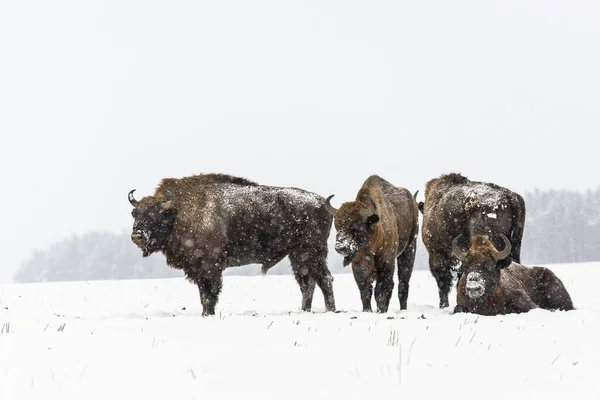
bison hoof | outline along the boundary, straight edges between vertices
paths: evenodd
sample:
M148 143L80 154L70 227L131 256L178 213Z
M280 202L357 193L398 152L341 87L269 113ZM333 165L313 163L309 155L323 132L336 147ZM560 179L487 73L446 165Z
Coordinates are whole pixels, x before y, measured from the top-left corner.
M211 316L215 315L215 310L210 308L208 308L204 310L203 311L201 315L203 316L201 317Z
M455 306L453 313L466 313L467 311L467 309L465 307L457 305L458 306Z

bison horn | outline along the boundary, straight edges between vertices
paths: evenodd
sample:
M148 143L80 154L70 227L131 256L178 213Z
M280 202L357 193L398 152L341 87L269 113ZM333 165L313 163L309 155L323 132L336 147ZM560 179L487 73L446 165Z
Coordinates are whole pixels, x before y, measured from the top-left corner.
M171 191L167 190L165 190L165 192L169 198L169 200L164 203L163 204L163 209L169 209L174 207L175 203L175 196Z
M500 233L499 235L501 236L504 241L505 245L504 249L501 251L496 252L495 256L494 254L494 258L497 262L498 261L502 260L509 256L509 255L511 251L511 244L509 240L504 234Z
M335 216L338 210L335 208L330 204L330 199L335 196L334 195L330 195L326 200L325 203L327 211L333 216Z
M128 199L130 203L133 207L137 207L138 201L134 198L133 193L136 189L132 189L128 194Z
M364 193L361 195L366 198L370 203L371 207L371 211L370 215L372 215L376 214L377 210L375 202L373 200L368 194Z
M458 243L459 238L463 235L459 235L454 238L454 239L452 243L452 253L456 258L462 262L466 260L467 252L460 249Z
M413 198L416 203L417 201L417 196L419 192L419 190L418 190L413 194Z

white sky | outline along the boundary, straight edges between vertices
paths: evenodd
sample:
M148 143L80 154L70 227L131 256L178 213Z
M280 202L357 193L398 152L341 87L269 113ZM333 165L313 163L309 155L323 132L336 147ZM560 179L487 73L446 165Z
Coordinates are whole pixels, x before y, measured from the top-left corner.
M132 226L127 192L135 187L138 198L150 193L163 177L176 177L203 172L222 172L240 175L265 184L301 187L325 195L336 193L334 205L352 198L368 174L377 173L399 186L422 190L426 181L444 172L459 171L473 179L492 181L516 190L555 188L582 189L600 186L597 158L600 126L600 3L593 1L456 1L450 2L250 1L28 1L0 2L0 176L4 190L0 199L4 214L0 240L4 261L0 271L0 282L6 282L31 252L70 235L97 229L117 231Z

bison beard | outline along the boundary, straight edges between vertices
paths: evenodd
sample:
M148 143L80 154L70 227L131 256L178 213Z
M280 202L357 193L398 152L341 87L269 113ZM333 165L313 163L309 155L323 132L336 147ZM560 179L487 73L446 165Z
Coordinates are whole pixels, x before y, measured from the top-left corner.
M222 174L202 174L178 179L163 179L153 195L136 201L131 190L129 195L134 221L131 239L141 250L144 257L157 251L164 253L168 266L183 270L187 278L198 286L203 311L202 315L214 315L222 287L222 273L225 268L254 264L262 264L262 273L266 274L269 269L288 256L302 295L302 311L311 311L314 290L318 284L323 294L327 311L336 311L332 285L332 277L326 262L328 250L327 241L333 220L325 208L325 198L300 189L264 186L245 179Z
M329 213L333 215L337 232L335 250L344 257L344 266L352 263L353 274L359 291L364 312L372 312L371 303L373 292L373 282L375 282L374 294L378 312L387 312L394 287L393 274L397 262L399 283L398 293L401 310L407 309L408 290L414 262L418 229L418 210L415 200L408 190L394 186L380 177L373 175L366 180L358 193L355 201L345 203L337 210L329 202L333 195L326 200Z
M525 220L525 203L522 196L507 189L491 183L472 181L460 174L450 173L431 180L426 184L424 202L418 204L423 216L422 239L429 256L429 268L437 283L439 294L439 307L444 308L449 306L448 296L453 282L453 270L459 261L452 254L452 240L460 235L467 241L477 235L487 235L495 246L503 246L502 233L511 241L511 253L503 262L504 266L509 265L511 261L520 262L520 252ZM459 281L462 275L462 267L457 273Z

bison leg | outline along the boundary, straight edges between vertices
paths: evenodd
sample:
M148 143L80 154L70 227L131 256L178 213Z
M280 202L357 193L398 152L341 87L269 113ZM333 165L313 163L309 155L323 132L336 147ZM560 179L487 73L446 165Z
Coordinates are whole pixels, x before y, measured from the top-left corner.
M353 263L352 265L352 269L355 280L360 293L360 295L363 307L363 312L372 312L371 302L372 294L372 280L367 275L367 273L364 267Z
M408 245L401 255L397 258L398 274L399 287L398 288L398 294L401 310L406 310L409 291L409 283L412 273L414 264L416 248L416 238L414 238L411 244Z
M333 282L333 278L327 266L327 254L326 249L317 256L312 257L307 260L308 264L313 272L314 279L321 290L323 295L326 311L335 312L336 310L335 301L332 282Z
M218 275L209 277L199 277L197 283L199 290L202 307L203 307L202 316L209 316L215 314L215 309L222 287L222 275L219 271Z
M316 281L312 277L308 271L300 269L301 270L294 270L294 275L300 287L301 292L302 296L302 302L301 307L302 311L309 312L311 311L314 292L316 285Z
M327 251L325 247L323 251L304 250L299 252L292 252L289 257L293 271L302 293L302 309L305 311L311 311L315 286L318 285L322 292L324 299L326 311L332 312L336 310L332 284L333 279L326 263Z
M393 277L394 269L394 263L393 262L380 266L376 272L376 283L374 293L377 306L377 313L387 313L389 305L393 293L394 285Z
M302 260L302 256L298 257L294 255L290 254L289 258L295 278L300 288L302 296L302 302L301 307L302 311L309 312L311 311L314 292L316 286L316 282L312 275L311 270Z
M509 301L505 309L505 313L524 313L529 311L538 307L528 295L525 291L520 291L516 293L511 293L512 297Z
M329 271L325 266L324 270L314 272L316 273L315 278L316 282L322 292L324 299L326 311L332 312L336 311L335 301L333 291L333 284L332 286L333 277Z
M430 256L429 261L430 270L437 282L439 297L439 308L445 308L449 306L449 293L451 289L453 278L451 270L452 263L449 259L433 257Z

